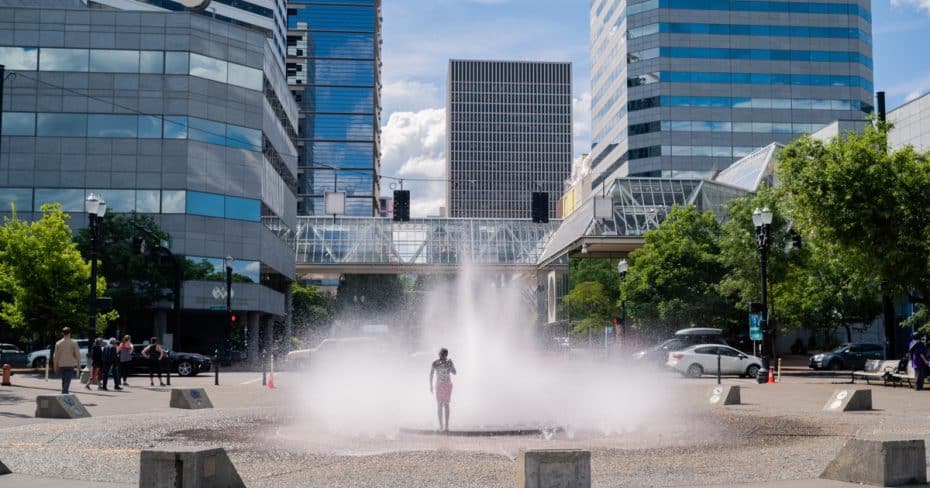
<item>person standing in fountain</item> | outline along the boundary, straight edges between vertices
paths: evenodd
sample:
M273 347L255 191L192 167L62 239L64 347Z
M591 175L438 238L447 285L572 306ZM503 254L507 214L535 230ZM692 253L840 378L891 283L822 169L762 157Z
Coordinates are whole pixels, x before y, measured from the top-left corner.
M430 374L430 392L433 393L433 376L436 375L435 392L437 404L437 413L440 426L440 431L444 431L448 432L449 428L450 405L452 390L451 374L456 374L456 370L454 364L451 359L448 359L448 349L442 348L439 353L439 359L433 362ZM446 419L443 424L443 417Z

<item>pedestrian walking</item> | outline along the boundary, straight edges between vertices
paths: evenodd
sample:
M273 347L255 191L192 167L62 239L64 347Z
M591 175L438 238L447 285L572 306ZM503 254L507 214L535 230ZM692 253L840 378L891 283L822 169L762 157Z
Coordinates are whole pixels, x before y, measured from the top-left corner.
M448 359L448 350L444 347L439 352L439 359L433 362L430 373L430 393L434 392L433 381L434 373L436 376L435 391L435 395L437 403L437 414L440 427L440 431L444 431L448 432L449 428L450 405L452 390L451 375L456 374L456 369L451 359Z
M131 336L125 335L120 343L117 347L119 358L119 362L118 366L122 384L124 387L128 386L128 375L129 377L128 368L129 364L132 359L133 347Z
M62 383L61 394L69 394L70 383L74 376L76 370L80 365L80 352L77 343L71 339L71 329L68 327L64 327L61 332L63 338L56 342L53 356L54 366L61 378Z
M91 390L91 384L96 382L99 389L102 385L103 361L103 339L98 337L94 341L93 345L89 349L88 353L90 370L88 381L84 388Z
M100 389L104 390L108 390L108 380L112 375L115 390L122 390L121 383L121 379L119 369L119 357L117 349L117 341L115 337L110 339L103 348L103 383Z
M165 386L162 381L161 370L161 362L165 355L164 349L158 344L156 337L152 337L149 344L142 350L142 356L148 360L149 368L150 386L154 386L153 378L156 373L158 377L160 386Z
M908 352L910 356L911 365L915 373L915 390L920 391L924 389L924 382L930 369L930 362L927 358L927 352L926 345L920 333L914 332L912 335L912 341L910 342Z

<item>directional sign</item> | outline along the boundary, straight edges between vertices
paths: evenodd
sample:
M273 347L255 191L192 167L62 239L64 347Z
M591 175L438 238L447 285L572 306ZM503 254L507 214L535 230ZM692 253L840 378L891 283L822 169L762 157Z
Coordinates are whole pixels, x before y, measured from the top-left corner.
M750 340L755 341L759 341L763 340L763 335L761 327L762 314L754 314L749 314L749 332Z

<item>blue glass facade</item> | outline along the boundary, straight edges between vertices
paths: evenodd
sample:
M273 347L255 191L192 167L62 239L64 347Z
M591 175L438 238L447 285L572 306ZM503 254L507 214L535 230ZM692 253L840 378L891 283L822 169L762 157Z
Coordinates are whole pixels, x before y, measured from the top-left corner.
M829 2L724 0L592 0L590 9L592 74L592 139L591 164L596 175L595 186L611 178L630 176L671 176L704 174L725 168L737 158L772 142L787 143L801 134L813 132L838 119L860 120L872 110L873 71L870 0L838 0Z
M288 82L301 110L299 129L298 168L298 215L324 215L323 199L325 192L335 190L347 192L347 215L371 216L377 213L380 122L380 0L295 0L288 3Z

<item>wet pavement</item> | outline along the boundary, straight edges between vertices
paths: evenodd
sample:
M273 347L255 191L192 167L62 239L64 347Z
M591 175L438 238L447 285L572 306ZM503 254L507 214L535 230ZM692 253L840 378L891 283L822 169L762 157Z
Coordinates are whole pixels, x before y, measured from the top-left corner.
M459 437L396 431L354 435L333 433L294 405L293 373L278 374L276 391L262 388L257 373L225 373L220 387L212 386L212 376L174 379L175 387L205 387L216 408L196 411L168 409L168 388L131 386L126 392L76 391L93 418L74 420L34 419L35 395L52 394L57 383L16 375L13 387L0 388L0 460L21 477L0 480L0 486L22 486L22 476L104 482L108 486L135 486L139 476L139 452L144 449L178 446L224 447L249 487L424 487L447 486L480 487L512 486L517 451L529 448L571 448L592 450L592 479L596 487L721 485L816 478L847 439L855 435L890 434L930 441L930 392L918 393L902 388L872 386L875 409L870 412L837 414L821 411L833 390L850 386L833 384L827 379L789 379L775 385L758 385L748 380L727 380L742 387L743 406L711 407L705 403L713 380L668 380L674 399L660 418L626 431L610 433L581 429L536 436Z

